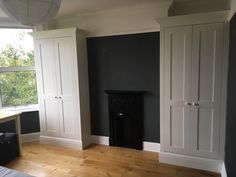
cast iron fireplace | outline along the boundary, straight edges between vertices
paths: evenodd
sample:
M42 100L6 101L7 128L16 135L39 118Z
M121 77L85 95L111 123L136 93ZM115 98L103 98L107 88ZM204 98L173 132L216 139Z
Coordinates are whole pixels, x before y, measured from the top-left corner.
M109 140L109 145L111 146L128 147L126 148L142 149L143 137L143 97L144 91L125 91L109 90L104 91L108 93L109 115L109 131L110 135Z

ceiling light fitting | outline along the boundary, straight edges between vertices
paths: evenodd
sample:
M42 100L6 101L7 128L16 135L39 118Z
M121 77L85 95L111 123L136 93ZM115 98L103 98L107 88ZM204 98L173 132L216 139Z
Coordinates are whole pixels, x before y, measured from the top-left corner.
M48 22L57 14L60 7L61 1L62 0L0 0L0 6L5 13L10 17L11 17L22 24L28 26L35 26L43 24Z

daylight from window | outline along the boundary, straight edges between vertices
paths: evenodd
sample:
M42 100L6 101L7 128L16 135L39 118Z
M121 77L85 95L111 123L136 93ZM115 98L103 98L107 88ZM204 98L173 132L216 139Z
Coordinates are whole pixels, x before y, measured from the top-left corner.
M37 95L36 82L35 69L34 65L35 65L33 49L33 41L32 37L27 33L33 31L30 29L0 29L0 90L0 107L6 107L21 106L28 105L37 104Z

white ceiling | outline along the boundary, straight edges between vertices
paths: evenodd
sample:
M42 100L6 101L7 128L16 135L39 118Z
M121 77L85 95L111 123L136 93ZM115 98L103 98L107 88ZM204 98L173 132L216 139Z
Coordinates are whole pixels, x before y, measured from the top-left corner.
M61 7L59 11L58 16L64 16L76 13L76 14L87 13L93 12L106 10L131 6L143 4L160 2L169 1L171 0L62 0L61 3Z
M73 14L78 14L94 12L99 11L107 10L112 9L138 5L152 3L156 3L160 2L171 1L171 0L60 0L62 1L60 11L59 9L58 17L65 16ZM225 2L229 0L172 0L173 1L180 3L188 2L190 1L194 2L199 1L208 1L210 5L211 4L217 1Z
M78 14L89 13L93 12L106 10L120 8L125 7L138 5L151 3L155 3L169 1L171 0L61 0L61 6L59 12L57 16L58 17L68 16L72 14ZM0 9L0 18L3 17L7 17L4 12ZM180 2L192 1L196 1L196 0L173 0L173 1ZM204 1L214 2L215 1L227 1L225 0L203 0ZM201 0L197 0L198 1L202 1Z
M130 6L138 5L142 4L155 3L168 1L172 1L170 0L61 0L61 6L59 10L59 12L57 16L58 17L68 16L72 14L81 14L94 12L112 9L125 7ZM3 17L7 17L7 15L0 9L0 18Z

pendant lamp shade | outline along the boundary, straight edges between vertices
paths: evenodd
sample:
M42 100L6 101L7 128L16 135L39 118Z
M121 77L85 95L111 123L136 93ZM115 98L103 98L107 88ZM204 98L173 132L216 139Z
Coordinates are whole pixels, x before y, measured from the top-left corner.
M2 9L8 16L13 18L17 21L24 25L29 26L34 26L46 23L50 21L57 13L60 7L61 1L62 0L0 0L0 5Z

